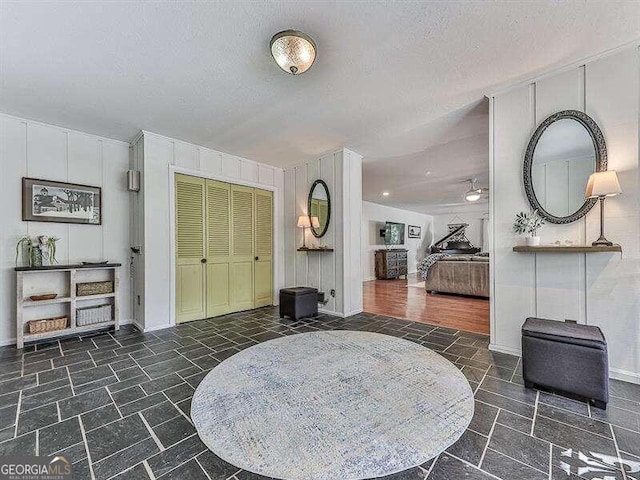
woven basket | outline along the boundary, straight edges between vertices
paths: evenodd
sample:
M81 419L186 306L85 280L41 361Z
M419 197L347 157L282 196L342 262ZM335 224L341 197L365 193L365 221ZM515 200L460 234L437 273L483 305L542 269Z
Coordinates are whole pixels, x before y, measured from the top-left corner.
M45 319L35 320L27 322L28 330L30 334L40 333L64 329L67 327L68 317L64 316Z
M114 289L114 285L113 281L104 281L102 282L98 282L78 283L76 287L77 296L83 296L103 294L113 293Z
M82 326L106 322L113 320L113 305L104 305L100 306L77 309L76 314L76 323L78 326Z

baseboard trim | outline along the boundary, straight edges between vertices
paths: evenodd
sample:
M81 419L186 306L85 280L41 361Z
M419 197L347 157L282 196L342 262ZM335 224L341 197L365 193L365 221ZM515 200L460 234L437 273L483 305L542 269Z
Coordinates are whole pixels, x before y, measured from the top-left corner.
M323 309L319 309L318 312L321 313L339 317L342 318L350 317L351 316L356 315L363 312L363 310L361 309L356 310L346 313L331 311Z
M640 384L640 373L637 373L621 369L611 368L609 370L609 376L610 378L627 382L636 384Z
M173 323L175 324L169 325L160 325L152 327L146 328L141 328L137 323L136 325L140 330L146 333L165 329L177 326L178 324ZM187 323L189 322L184 322Z
M508 354L510 355L521 356L521 350L495 344L490 344L488 348L491 351Z

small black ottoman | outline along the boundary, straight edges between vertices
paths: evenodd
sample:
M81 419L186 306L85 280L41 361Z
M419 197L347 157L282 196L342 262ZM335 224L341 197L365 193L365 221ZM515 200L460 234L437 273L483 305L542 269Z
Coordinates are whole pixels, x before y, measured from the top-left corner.
M318 313L318 289L309 287L294 287L281 289L279 294L280 302L279 309L281 319L286 315L296 320L302 318L316 316Z
M598 408L605 409L609 398L608 389L608 358L606 341L602 332L598 327L536 318L527 318L522 327L522 349L523 375L525 387L532 388L536 385L584 397Z

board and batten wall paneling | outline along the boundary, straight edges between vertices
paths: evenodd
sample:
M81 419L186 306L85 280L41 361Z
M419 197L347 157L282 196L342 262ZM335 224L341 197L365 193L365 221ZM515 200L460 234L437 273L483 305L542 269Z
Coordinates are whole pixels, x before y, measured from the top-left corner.
M319 254L318 258L320 277L319 290L325 292L325 299L327 303L323 308L324 310L336 312L337 310L336 298L330 295L330 290L336 288L337 256L326 254ZM318 178L322 178L329 186L330 193L333 203L334 199L334 189L330 185L335 186L338 178L341 178L340 172L336 171L336 154L320 156L319 163L319 171ZM337 224L335 218L335 213L332 206L331 219L326 234L320 240L322 244L335 247L336 241Z
M328 302L321 310L328 312L338 312L336 305L337 297L330 297L330 291L336 288L336 257L340 253L336 250L335 241L336 223L337 219L335 207L335 192L338 187L335 178L342 178L336 176L336 159L340 152L335 152L309 162L286 169L284 173L285 191L285 203L284 207L285 221L285 247L286 251L285 260L285 286L310 286L325 292ZM313 182L318 179L323 179L327 184L332 203L331 219L326 233L320 240L314 236L308 228L304 233L302 228L297 227L297 220L300 215L306 215L308 211L308 195ZM304 240L307 246L325 245L335 249L334 253L312 253L298 252L297 249L303 245Z
M344 172L342 193L343 217L343 234L344 264L343 278L344 300L344 314L348 316L362 312L363 305L362 274L362 162L363 156L344 148L343 153L343 172Z
M129 263L129 196L126 186L126 171L129 167L129 144L16 117L0 114L0 201L3 207L0 217L0 318L4 319L0 326L0 344L9 344L15 341L15 253L16 243L21 236L52 235L58 237L57 259L60 264L99 259L122 263L120 293L121 317L125 323L132 318L128 267ZM22 222L21 207L21 179L26 176L50 180L101 186L103 195L103 222L102 226L35 222Z
M130 168L140 172L140 191L130 195L129 201L130 215L130 243L131 247L140 248L140 253L136 254L132 252L131 273L132 285L131 289L132 293L131 303L132 313L134 320L140 329L144 330L144 284L145 280L143 248L144 240L144 201L143 188L144 178L143 172L144 166L144 138L140 133L132 143L132 150L130 158Z
M491 99L491 196L492 232L491 250L493 271L491 349L518 354L520 350L520 326L527 316L538 316L558 320L571 319L601 328L609 342L610 376L640 383L640 231L638 137L638 125L640 98L640 58L638 47L623 49L533 81L530 85L518 86L494 95ZM511 229L515 213L529 208L522 186L522 162L527 143L536 126L552 113L569 108L583 110L595 120L603 131L607 143L609 168L617 171L624 195L607 198L605 216L607 238L622 245L624 254L563 254L535 255L514 253L511 248L517 241ZM599 209L597 205L580 221L567 225L546 225L539 232L544 243L567 239L579 243L588 243L598 237Z
M312 161L286 169L284 173L285 193L284 197L285 233L285 286L310 286L325 292L326 305L320 307L323 312L347 315L362 311L361 230L362 201L361 170L362 156L345 148ZM331 218L326 234L321 238L317 238L307 229L305 238L307 246L327 246L333 248L335 252L325 253L308 253L296 251L303 243L303 230L296 226L298 217L308 213L308 195L313 182L318 179L324 180L328 186L331 199ZM331 289L336 291L335 298L330 295Z
M172 229L175 223L173 207L173 173L177 172L210 178L227 182L274 190L274 218L275 222L274 237L274 303L277 303L277 292L281 288L284 275L284 247L281 240L283 236L283 202L284 178L282 169L277 168L149 132L141 132L137 143L142 142L140 149L142 156L142 201L137 204L139 218L143 218L144 227L141 232L143 249L144 280L137 279L143 306L137 312L146 331L169 327L175 323L175 261Z

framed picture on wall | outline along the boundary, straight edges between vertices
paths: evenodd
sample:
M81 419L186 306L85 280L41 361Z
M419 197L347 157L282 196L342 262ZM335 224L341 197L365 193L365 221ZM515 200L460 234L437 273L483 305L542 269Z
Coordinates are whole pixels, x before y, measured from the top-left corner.
M421 238L421 228L422 227L418 226L409 225L408 228L408 237L411 238Z
M101 225L101 188L91 186L28 178L22 178L22 221L50 222Z

